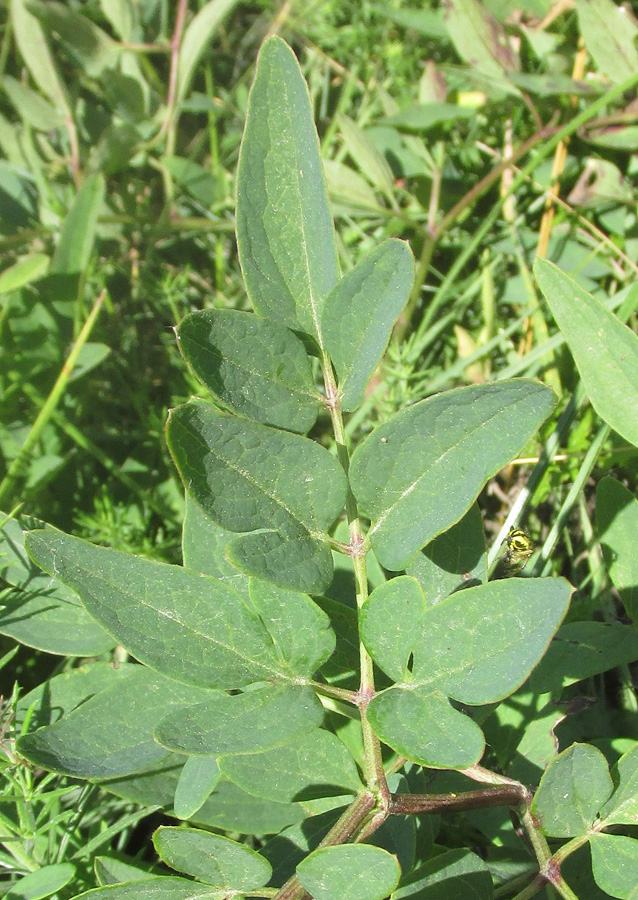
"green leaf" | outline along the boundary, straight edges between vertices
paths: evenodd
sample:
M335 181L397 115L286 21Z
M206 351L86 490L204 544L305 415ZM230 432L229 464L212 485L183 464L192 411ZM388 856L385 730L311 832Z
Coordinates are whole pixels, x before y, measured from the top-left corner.
M598 749L590 745L576 743L552 760L543 775L538 789L532 801L531 812L538 818L543 834L552 837L574 837L587 833L594 822L599 810L611 795L613 786L605 757Z
M72 900L130 900L219 900L219 895L212 892L210 885L199 885L191 880L178 877L164 876L156 876L151 878L122 884L110 885L85 892L76 896Z
M0 294L9 293L37 280L47 273L49 265L49 256L39 253L31 253L23 257L0 273Z
M27 0L26 5L29 11L37 17L50 32L54 32L60 38L77 62L90 77L99 77L106 69L116 67L121 50L119 44L88 18L68 5L52 0Z
M601 418L629 442L638 446L638 413L635 402L635 393L638 380L638 337L601 303L551 263L539 258L534 265L534 273L554 317L569 347L592 405Z
M15 109L24 121L37 130L48 131L56 129L64 124L64 118L62 113L35 91L8 75L2 77L1 83Z
M17 744L20 753L36 764L48 769L82 778L104 779L133 773L165 758L168 754L153 738L153 728L172 708L180 709L185 705L197 703L208 693L198 688L189 687L165 678L142 666L132 666L126 678L94 695L54 724L39 729L20 738Z
M329 616L305 594L282 589L256 579L251 579L249 593L252 604L272 639L274 648L281 663L295 679L311 677L320 666L330 658L335 648L335 635L332 629Z
M221 773L216 759L209 757L188 757L181 771L175 792L174 807L175 815L181 819L189 819L198 811L219 782Z
M196 374L221 403L238 414L265 424L305 434L315 423L319 409L319 397L312 374L309 358L302 343L289 329L247 313L235 310L206 310L190 314L182 322L177 331L180 348Z
M345 411L353 411L361 404L368 381L383 355L390 339L392 328L408 299L414 277L413 257L407 243L395 240L388 240L364 257L353 270L341 279L327 298L322 321L322 327L326 348L338 375L339 392L343 395L342 406Z
M169 714L158 725L155 731L156 739L167 748L192 755L217 756L225 754L242 754L279 747L308 733L321 724L323 714L321 705L312 688L299 685L269 685L234 695L212 695L209 700Z
M230 782L223 779L194 818L199 823L222 829L226 831L260 835L277 833L288 826L298 823L306 818L306 814L300 804L292 803L281 803L252 796Z
M133 158L141 148L142 142L142 137L135 127L127 122L114 121L105 128L96 144L91 147L87 167L89 171L106 175L111 175L128 169Z
M344 142L345 147L355 163L371 184L385 195L392 202L394 198L394 177L391 169L386 159L376 148L365 131L346 115L338 114L337 120Z
M101 788L120 798L144 807L160 807L167 810L171 809L179 776L183 768L184 755L170 754L162 762L152 765L139 773L101 782ZM134 880L126 878L125 881Z
M100 174L88 176L79 190L63 223L59 241L50 265L49 274L77 274L86 270L94 245L97 217L104 198L105 184L104 177Z
M135 666L126 664L116 668L106 662L97 662L87 666L83 666L55 676L20 697L17 705L15 722L17 731L21 730L26 717L30 714L30 728L33 729L52 724L97 693L128 677Z
M415 643L412 676L407 685L440 690L462 703L480 705L502 700L522 684L547 648L567 610L573 587L563 578L529 578L494 581L456 593L427 610L421 619L419 637Z
M236 593L215 579L175 566L143 559L114 550L100 547L67 535L33 531L27 537L27 550L38 564L77 591L89 613L135 657L163 674L182 682L207 687L237 688L255 681L285 676L267 632L255 614Z
M4 895L5 900L40 900L60 891L69 883L76 873L76 867L72 864L67 862L55 864L46 865L19 878Z
M322 345L320 326L324 303L339 277L334 233L321 164L320 152L307 88L294 54L280 38L272 37L264 43L259 54L255 78L251 91L237 174L237 236L239 256L248 293L256 311L265 317L310 334Z
M375 696L368 707L368 718L377 736L397 752L424 766L447 768L464 768L477 764L484 752L484 739L481 730L470 718L453 708L442 693L425 688L408 689L404 687L393 687Z
M361 610L360 621L361 639L379 667L394 681L400 682L408 679L410 674L407 667L416 641L421 639L421 622L426 610L426 601L422 590L417 580L408 576L399 576L377 587L371 594Z
M638 68L638 52L635 44L637 29L630 13L610 0L576 0L579 30L587 50L600 70L615 84L620 84L634 74Z
M409 874L406 880L397 891L392 894L392 900L464 900L493 900L492 876L486 863L475 854L465 849L454 849L439 854Z
M459 520L472 503L487 480L514 457L524 446L553 408L556 397L550 389L536 382L521 379L456 389L427 399L403 410L375 429L353 454L350 470L351 487L363 513L372 520L370 535L372 546L380 563L393 571L403 570L419 549Z
M428 544L415 556L406 569L406 573L418 580L425 595L428 606L434 605L457 590L487 582L487 558L483 520L478 504L474 503L459 521Z
M396 886L402 873L395 857L378 847L364 844L351 844L323 848L315 851L303 860L297 867L297 875L304 888L313 896L314 900L350 900L383 900Z
M330 197L335 215L339 215L341 210L373 210L378 213L384 212L372 189L362 176L348 166L335 160L323 159L324 172Z
M143 868L139 866L128 863L116 858L107 856L96 856L94 859L94 869L96 877L100 886L119 884L126 882L147 880L156 877L150 868Z
M208 0L193 18L185 30L180 49L178 60L176 102L179 104L185 99L198 64L217 28L226 16L236 4L238 0Z
M599 481L596 490L596 530L610 578L620 594L625 610L633 621L638 621L638 560L635 553L636 534L638 533L638 502L632 493L622 483L611 477L605 477Z
M65 118L72 120L73 116L65 87L59 75L43 30L38 20L28 10L27 0L11 0L11 12L13 29L17 45L26 66L40 90L51 99L55 107L63 112Z
M187 490L207 514L223 527L236 532L253 532L229 544L227 555L239 568L287 588L320 594L331 582L333 567L326 532L344 506L346 494L346 478L340 464L326 449L303 437L219 413L202 403L194 402L172 410L167 429L169 446Z
M219 762L222 771L227 778L249 793L283 802L329 796L346 792L356 793L362 786L354 760L342 742L334 735L322 729L316 729L307 735L295 741L272 751L227 757L222 757Z
M76 594L56 579L42 573L30 560L25 550L23 526L28 526L28 520L8 519L0 529L0 577L15 589L2 592L0 607L0 632L24 644L50 653L73 656L88 656L99 655L113 648L115 642L85 610ZM0 520L5 518L0 512Z
M14 639L27 646L55 655L85 657L99 655L112 649L116 642L85 610L75 595L54 579L47 578L48 586L41 590L30 590L13 589L0 594L0 633Z
M154 846L163 861L171 868L189 875L217 889L227 891L254 891L266 884L272 873L271 865L261 856L249 847L217 834L191 828L161 827L153 835Z
M589 837L592 859L592 867L594 878L598 886L608 894L621 900L633 900L638 882L638 840L628 836L604 834L593 834Z
M264 856L270 861L273 868L272 884L282 884L295 875L296 866L303 860L308 853L317 848L322 839L336 822L344 808L336 807L325 812L310 816L302 822L290 826L267 841L261 849Z
M391 116L385 117L381 120L382 124L392 126L411 131L419 132L428 130L446 123L476 117L476 110L471 107L466 107L451 103L439 102L433 102L423 105L416 105L403 110Z
M519 67L519 62L503 26L492 16L478 0L446 0L445 20L450 36L459 55L473 68L484 74L497 78L505 72L516 72Z
M162 156L162 162L172 176L176 183L186 190L197 202L207 209L213 206L219 194L217 180L209 169L186 157L174 156Z
M638 825L638 744L620 758L612 770L612 776L615 787L613 795L601 811L601 817L604 821L606 826L614 824L625 825Z
M235 537L234 533L224 529L206 515L187 492L185 498L185 515L182 536L182 550L185 567L213 577L223 582L247 600L250 577L241 572L228 561L225 554L226 544Z
M638 658L638 633L635 628L617 623L586 622L571 622L561 627L550 645L546 654L531 676L530 683L534 691L540 693L559 690L564 686L634 661Z
M369 708L370 721L379 737L397 751L424 765L460 768L475 764L483 752L483 737L477 726L446 703L445 694L465 704L480 705L500 700L520 686L543 653L566 611L572 587L562 579L509 579L489 583L459 592L417 614L411 622L413 630L413 666L400 687L391 688L374 697ZM377 631L373 640L367 634L367 646L373 658L393 653L393 636Z

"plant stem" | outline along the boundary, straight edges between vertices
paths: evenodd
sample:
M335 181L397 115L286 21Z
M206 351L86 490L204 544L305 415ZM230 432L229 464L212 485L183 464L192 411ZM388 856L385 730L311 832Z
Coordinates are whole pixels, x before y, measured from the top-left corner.
M362 792L345 811L319 844L317 849L329 846L333 846L345 843L353 837L359 827L374 808L376 800L373 794L369 792ZM305 890L295 875L284 885L276 896L275 900L301 900L308 896Z
M5 476L0 485L0 508L8 501L15 489L44 428L48 422L60 401L65 390L78 358L79 354L90 335L107 292L103 290L100 294L87 318L67 359L63 365L59 375L48 397L35 420L27 437L18 454L9 467Z
M444 794L392 794L390 804L390 814L397 815L451 812L503 806L518 806L526 800L526 790L523 785L507 785L499 787L481 790L467 791L457 794L452 793Z
M367 718L367 708L375 693L373 662L361 640L359 644L360 662L360 685L357 704L360 708L367 785L381 800L380 816L386 817L389 803L389 791L384 771L380 743ZM357 609L361 610L368 596L367 570L364 540L356 500L348 487L346 509L350 534L350 552L353 563L356 591ZM349 467L349 457L339 395L330 359L324 349L322 353L322 364L327 403L330 413L336 442L338 457L347 476Z

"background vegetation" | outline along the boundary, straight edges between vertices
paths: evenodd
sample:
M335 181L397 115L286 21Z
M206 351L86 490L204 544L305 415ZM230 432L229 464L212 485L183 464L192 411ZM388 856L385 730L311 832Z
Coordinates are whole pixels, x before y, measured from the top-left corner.
M636 24L628 10L609 0L421 3L386 2L242 2L238 0L72 0L66 3L7 0L2 4L0 127L0 509L16 510L98 543L168 562L180 562L183 489L166 447L163 430L168 410L203 390L181 358L172 329L193 309L248 309L237 256L234 218L237 159L257 52L265 37L276 32L293 46L309 86L337 229L341 269L346 272L386 237L408 240L418 264L411 299L361 409L345 425L354 442L400 408L455 385L496 381L516 375L540 377L558 393L558 408L528 452L490 482L478 500L495 559L511 521L525 525L538 549L529 571L566 576L577 589L570 614L578 620L627 621L595 538L594 491L602 476L612 474L635 495L637 448L601 424L580 385L579 374L530 273L534 258L546 256L635 327L638 230L636 219ZM54 656L17 642L9 616L3 619L6 775L0 825L7 890L18 875L73 858L76 874L58 895L66 898L94 884L93 857L107 850L151 863L148 835L159 822L157 811L70 780L15 765L10 739L16 695L78 665L79 658ZM630 665L623 665L581 683L564 699L561 747L581 738L594 742L614 760L638 740L638 705ZM445 826L440 842L448 847L483 844L466 818ZM314 427L313 438L331 442L326 415Z

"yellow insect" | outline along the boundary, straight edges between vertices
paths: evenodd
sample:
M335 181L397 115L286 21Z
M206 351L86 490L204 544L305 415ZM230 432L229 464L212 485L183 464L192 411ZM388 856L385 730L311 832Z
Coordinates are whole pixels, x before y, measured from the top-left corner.
M534 546L532 540L526 532L520 529L516 529L511 527L505 541L506 546L505 557L506 564L512 568L520 566L522 572L534 551Z

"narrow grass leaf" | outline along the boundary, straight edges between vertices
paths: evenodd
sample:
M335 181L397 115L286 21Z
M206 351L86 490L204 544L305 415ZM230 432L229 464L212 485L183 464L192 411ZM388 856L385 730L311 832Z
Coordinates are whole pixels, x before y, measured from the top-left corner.
M619 592L626 612L635 623L638 619L638 559L635 553L635 543L638 532L638 502L633 494L620 481L606 476L599 481L596 490L596 529L606 566L613 584Z
M377 428L353 453L350 471L351 486L362 512L372 520L370 539L379 562L388 569L398 571L406 567L418 550L460 519L470 506L487 480L512 459L522 449L554 407L556 397L549 388L537 382L522 379L456 389L427 399L401 411Z
M265 424L304 434L314 425L319 411L319 397L312 374L310 360L301 341L286 327L237 310L206 310L193 313L184 319L177 330L178 342L183 353L195 373L222 404L238 414Z
M89 613L135 657L165 675L185 683L206 687L236 688L254 681L282 676L282 669L267 632L255 614L234 591L215 579L178 567L139 558L119 551L98 547L69 535L32 532L27 536L27 548L37 564L76 590Z
M408 245L398 240L388 240L370 253L340 280L327 299L322 320L322 326L326 348L338 375L339 392L343 395L342 406L345 411L353 411L363 402L365 388L371 375L379 363L388 344L393 326L408 300L414 277L413 257Z
M322 706L311 688L299 685L269 685L234 695L216 694L199 704L171 713L158 724L154 734L160 743L171 750L195 755L216 756L227 754L241 754L273 749L301 737L320 725L322 717Z
M246 845L235 842L224 836L197 829L170 827L157 828L153 836L153 843L159 855L170 868L194 877L217 889L227 891L255 891L269 881L272 871L271 867L265 858Z
M318 728L298 740L271 751L225 757L221 757L219 762L223 775L249 793L281 802L310 799L358 792L363 787L353 758L342 741L334 735L322 729Z
M246 571L291 589L319 594L330 584L333 567L325 533L343 508L346 495L346 477L339 463L326 449L304 437L220 413L202 403L193 402L171 411L167 429L168 443L187 490L206 513L223 527L235 532L250 532L228 546L229 559Z
M297 875L304 888L313 896L314 900L350 900L382 900L397 886L401 873L397 858L381 848L366 844L346 844L338 846L326 847L315 851L303 860L297 867Z
M539 787L532 801L531 811L538 820L542 831L547 837L574 837L587 833L594 822L598 812L610 797L613 787L606 760L600 750L588 744L575 743L550 762L541 779Z
M322 344L320 325L325 300L337 281L338 271L335 239L321 163L320 150L307 87L294 54L281 39L272 36L262 47L250 96L245 130L240 153L237 178L237 236L239 255L248 293L256 311L265 317L305 332Z
M547 260L537 259L534 265L534 273L555 320L569 347L593 407L605 422L632 444L638 445L638 410L635 403L636 385L638 381L638 337L609 310L568 276Z
M153 729L168 711L197 703L210 692L180 684L159 675L146 667L134 666L126 678L91 697L55 723L23 736L18 742L19 752L34 763L50 770L82 778L104 779L131 774L166 758L168 752L153 739Z
M368 719L378 737L397 752L420 765L447 768L464 768L477 764L484 752L484 739L481 730L470 718L452 707L444 695L428 688L408 689L404 687L394 687L377 694L368 707Z

